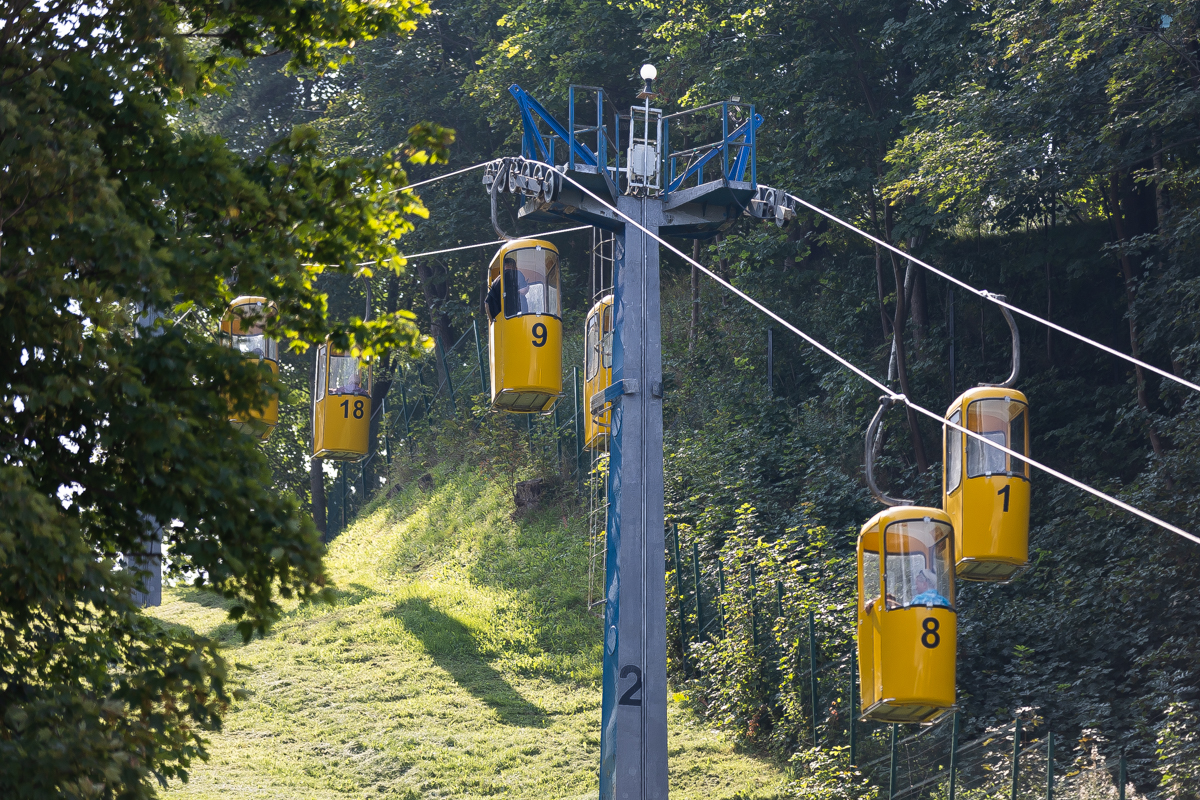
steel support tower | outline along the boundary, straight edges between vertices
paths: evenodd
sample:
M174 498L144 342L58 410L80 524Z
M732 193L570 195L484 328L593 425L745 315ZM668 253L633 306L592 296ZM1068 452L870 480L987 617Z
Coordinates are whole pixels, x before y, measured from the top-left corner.
M524 202L519 217L542 222L579 221L610 231L615 237L613 252L614 333L611 386L585 401L589 414L611 410L605 564L605 593L600 800L666 800L668 794L665 546L659 245L650 234L711 238L744 214L781 221L795 214L775 204L776 191L756 185L754 134L763 121L751 105L735 99L667 116L650 107L652 73L641 96L646 103L620 115L598 87L571 86L568 99L568 123L565 127L519 86L510 87L523 118L522 157L502 159L489 165L483 181L495 197L500 191L519 194Z

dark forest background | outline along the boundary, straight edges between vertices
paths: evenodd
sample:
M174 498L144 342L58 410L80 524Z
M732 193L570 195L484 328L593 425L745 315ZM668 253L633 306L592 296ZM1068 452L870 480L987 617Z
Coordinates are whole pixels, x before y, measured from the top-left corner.
M520 121L507 85L517 82L555 113L564 113L569 84L601 85L623 108L633 101L642 62L658 66L658 104L668 113L737 95L767 118L758 138L759 181L790 190L982 289L1182 377L1200 378L1200 21L1195 3L1119 0L972 2L773 0L753 3L442 0L407 39L384 37L352 47L353 61L327 74L283 70L285 56L260 58L241 71L227 93L182 112L181 126L222 135L234 151L255 155L303 123L337 156L372 156L404 143L412 126L428 120L455 130L450 169L519 152ZM1127 751L1138 790L1194 799L1200 780L1200 548L1034 471L1032 569L1011 586L960 585L959 691L966 736L1023 714L1041 716L1062 738L1091 741L1106 755ZM668 516L706 560L763 542L761 571L780 559L805 580L831 637L849 631L853 536L875 509L861 478L863 430L876 405L875 393L819 354L778 330L768 392L765 320L710 283L701 287L699 325L693 326L689 267L663 251ZM927 407L943 408L965 387L1007 375L1011 343L998 309L960 291L955 299L956 387L950 385L948 284L816 216L803 213L783 228L744 219L701 246L701 259L751 294L877 376L886 376L894 340L899 353L896 386ZM1024 319L1022 389L1032 402L1033 457L1190 530L1200 512L1200 396ZM788 688L716 647L698 646L691 663L723 678L690 678L706 714L767 750L787 756L808 726L786 701ZM414 311L424 331L453 343L477 317L488 250L413 261L404 276L379 275L371 295L378 309ZM478 171L417 190L430 214L402 243L408 253L495 239ZM887 420L882 472L887 487L928 504L940 502L940 430L896 410ZM308 503L307 357L290 356L283 374L295 389L285 412L294 435L275 435L268 446L277 481ZM582 330L590 235L563 238L568 330ZM321 277L333 314L361 313L363 283L337 274ZM533 232L511 205L502 208L509 231ZM447 170L417 167L408 172L413 182ZM401 363L399 354L376 367L385 378Z

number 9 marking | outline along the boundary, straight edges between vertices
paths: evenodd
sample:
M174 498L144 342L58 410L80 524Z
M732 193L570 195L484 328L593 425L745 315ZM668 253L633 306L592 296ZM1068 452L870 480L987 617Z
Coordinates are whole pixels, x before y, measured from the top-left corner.
M545 345L548 337L546 325L540 322L533 325L532 329L532 333L534 337L533 344L536 347L541 347Z

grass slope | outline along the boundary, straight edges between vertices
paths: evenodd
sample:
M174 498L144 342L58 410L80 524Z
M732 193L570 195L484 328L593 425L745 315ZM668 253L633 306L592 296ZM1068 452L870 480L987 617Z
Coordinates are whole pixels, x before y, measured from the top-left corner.
M435 473L435 489L425 492L412 485L399 497L377 503L331 547L327 564L340 592L335 605L293 607L268 637L244 646L227 620L223 602L209 593L187 589L171 590L157 613L162 620L221 638L249 696L228 715L224 731L211 737L211 761L194 764L189 784L169 786L166 797L210 798L485 797L538 798L592 797L596 794L599 739L601 624L585 608L587 554L582 523L553 508L519 521L512 520L511 488L473 469ZM672 798L771 798L779 796L784 776L774 766L742 754L673 700L669 712Z

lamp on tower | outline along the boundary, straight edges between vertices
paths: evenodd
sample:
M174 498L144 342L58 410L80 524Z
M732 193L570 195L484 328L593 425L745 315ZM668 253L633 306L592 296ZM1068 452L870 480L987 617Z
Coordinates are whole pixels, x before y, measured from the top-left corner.
M637 95L637 99L648 99L654 97L653 82L657 75L657 71L654 65L647 63L642 66L640 70L640 77L645 81L643 91Z

